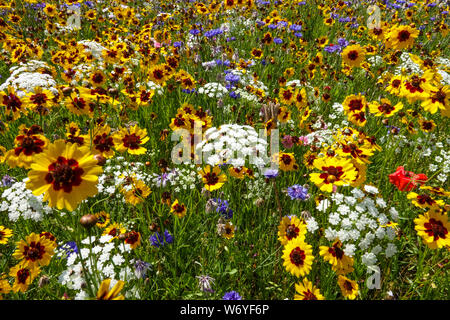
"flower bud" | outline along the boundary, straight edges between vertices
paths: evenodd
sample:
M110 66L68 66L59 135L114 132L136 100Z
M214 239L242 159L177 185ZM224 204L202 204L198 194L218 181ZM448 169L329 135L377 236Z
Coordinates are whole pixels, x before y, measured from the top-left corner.
M88 214L81 217L80 222L82 226L88 229L95 225L97 223L98 219L95 215L89 214Z
M44 275L39 279L38 286L39 284L39 288L41 288L48 284L49 283L49 279L48 276Z

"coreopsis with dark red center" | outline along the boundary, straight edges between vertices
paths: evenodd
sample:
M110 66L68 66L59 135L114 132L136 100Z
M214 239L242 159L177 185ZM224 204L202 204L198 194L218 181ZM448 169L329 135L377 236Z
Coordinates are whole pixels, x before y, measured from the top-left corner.
M122 128L117 132L113 135L113 139L116 150L120 152L127 152L130 154L138 155L143 154L148 150L142 146L150 139L147 135L147 130L139 128L137 124L132 127L128 128Z
M312 264L314 257L312 254L312 246L306 243L302 237L297 237L286 244L284 248L282 257L284 261L283 265L286 267L286 270L297 277L304 276L308 275L312 268Z
M129 244L132 249L134 249L138 246L140 245L141 240L141 236L139 232L134 231L130 231L126 233L125 236L124 242L127 244Z
M423 241L429 248L434 249L441 248L445 246L450 248L450 233L449 235L450 225L447 213L442 210L438 208L431 208L429 211L415 219L414 220L415 225L415 229L420 237L422 237Z
M278 228L278 239L282 245L286 245L290 241L298 237L302 238L304 240L306 236L307 231L305 223L296 216L286 216L282 218L282 219Z
M171 207L170 213L172 213L176 215L177 217L181 218L185 216L187 211L186 206L182 203L179 202L177 198L172 204Z
M335 187L339 186L348 185L354 181L357 176L357 172L353 164L350 159L343 159L326 157L322 158L318 158L314 160L313 167L321 171L320 173L310 173L310 180L314 183L319 187L321 191L332 192Z
M329 262L332 266L333 271L340 275L344 275L353 271L354 270L353 265L353 259L345 254L342 248L342 243L338 240L336 240L331 247L324 246L320 246L320 254L324 259L324 260Z
M16 120L21 117L22 114L27 114L27 109L25 108L25 104L21 101L20 97L18 97L14 88L8 85L7 93L4 92L0 92L0 107L5 107L5 115L12 116L12 120Z
M346 298L347 298L351 300L357 299L356 298L359 292L359 287L356 281L350 279L342 275L338 275L338 283L341 290L342 295Z
M54 104L53 100L55 97L53 93L49 90L39 87L35 87L34 92L30 92L26 94L22 101L26 104L28 108L39 113L44 114L48 112L48 111Z
M420 208L437 208L444 205L445 204L443 200L437 200L431 197L431 196L424 192L419 193L411 192L407 194L407 198L411 200L414 205Z
M272 160L275 164L277 161L281 170L286 172L289 171L294 171L298 170L299 167L296 161L295 157L293 153L289 153L279 152L281 153L274 154Z
M342 56L343 62L352 67L359 67L365 59L365 54L364 49L358 44L354 44L356 45L350 45L345 48L342 52Z
M423 185L429 178L424 174L416 174L410 171L405 171L404 166L398 166L395 173L389 174L389 182L396 186L400 191L411 191L419 185Z
M27 239L17 242L17 248L13 255L17 259L22 261L25 266L35 267L36 266L44 266L48 265L56 247L56 243L39 234L32 233L25 238Z
M34 161L31 165L31 170L28 174L29 179L26 183L27 188L31 190L35 196L44 194L43 201L49 201L49 206L72 211L77 207L80 202L91 196L95 195L98 191L97 187L98 175L102 173L102 168L98 166L97 161L90 152L88 147L80 147L75 144L69 143L65 144L64 140L57 140L52 144L43 152L35 157Z
M211 171L211 167L212 166L208 165L206 167L199 172L201 174L203 183L205 184L205 189L208 191L213 191L218 189L222 187L223 185L227 180L227 176L221 172L220 168L216 165Z
M114 147L114 143L113 138L111 134L111 128L107 125L97 128L94 132L92 139L92 153L101 155L106 158L111 158L115 155Z
M314 286L311 281L304 277L303 281L295 285L296 294L294 296L294 300L323 300L325 299L323 295L321 294L319 289Z
M40 268L35 265L33 266L27 265L21 262L9 270L9 275L14 278L14 283L12 287L13 292L26 292L29 286L38 275L40 272Z
M30 130L30 134L20 134L14 139L15 147L7 152L5 155L5 160L11 168L18 167L22 167L28 169L34 160L35 156L42 153L48 147L49 141L46 137L40 134L33 134Z

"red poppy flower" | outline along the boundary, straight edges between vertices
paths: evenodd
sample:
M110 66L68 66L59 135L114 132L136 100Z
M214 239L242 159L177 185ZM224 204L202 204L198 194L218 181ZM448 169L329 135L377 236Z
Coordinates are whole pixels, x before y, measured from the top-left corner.
M390 183L394 184L400 191L410 191L415 188L418 184L423 185L427 181L428 177L424 174L416 174L412 172L405 170L403 166L399 166L394 173L389 175L389 179Z

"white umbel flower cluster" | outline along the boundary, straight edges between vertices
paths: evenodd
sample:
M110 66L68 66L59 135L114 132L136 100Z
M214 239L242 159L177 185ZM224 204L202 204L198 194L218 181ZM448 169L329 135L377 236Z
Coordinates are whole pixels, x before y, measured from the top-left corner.
M212 82L206 84L198 89L198 93L200 94L204 94L211 98L216 98L218 99L222 97L228 93L228 90L221 84L216 82Z
M208 164L212 166L218 165L224 163L230 164L234 167L241 167L246 165L248 156L248 163L260 168L266 165L270 160L267 156L267 148L268 144L266 140L260 137L253 127L247 125L229 124L225 124L218 128L212 127L205 132L204 140L196 146L197 150L202 152L204 161Z
M87 284L84 274L97 274L101 278L105 279L109 278L113 281L121 280L126 281L136 279L136 275L132 267L134 263L133 259L127 262L126 255L131 249L128 244L120 243L114 241L110 242L111 236L106 235L96 239L95 235L82 240L78 247L79 253L72 253L68 256L62 251L56 252L59 257L67 256L65 258L67 269L63 271L59 277L59 283L65 286L69 289L77 291L75 298L81 300L87 298L87 293L84 288Z
M22 181L13 183L10 187L3 191L1 197L3 200L0 204L0 212L8 212L9 220L15 222L20 218L33 220L37 222L42 221L44 215L52 213L52 209L42 202L43 196L34 196L30 190L25 187L27 178Z
M10 68L10 75L0 87L0 91L4 91L10 86L14 87L19 97L25 96L27 92L33 92L36 87L50 90L53 94L58 94L57 86L56 82L51 75L38 72L39 69L45 69L49 70L51 69L45 62L36 60L31 60L26 63L21 63L17 66Z
M378 195L379 191L375 186L368 186L362 190L358 188L353 188L351 196L346 196L340 193L334 193L330 199L322 200L317 207L317 210L328 214L328 224L325 230L325 237L330 241L338 239L342 242L344 251L348 256L358 256L362 258L362 263L368 266L376 264L379 260L381 254L390 259L397 251L396 242L396 232L394 228L387 223L397 221L398 217L398 212L394 207L388 208L386 202Z

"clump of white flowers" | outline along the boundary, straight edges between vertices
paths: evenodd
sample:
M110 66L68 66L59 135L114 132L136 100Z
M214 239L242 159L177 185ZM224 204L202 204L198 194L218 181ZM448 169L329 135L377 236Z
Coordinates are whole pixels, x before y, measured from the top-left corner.
M208 164L212 166L218 165L224 163L230 164L234 167L241 167L246 165L248 156L248 163L260 168L266 165L270 160L267 156L267 148L268 144L266 139L259 137L257 131L252 127L247 125L229 124L225 124L218 128L214 127L208 129L205 133L203 140L195 147L202 152L204 161Z
M316 209L327 214L328 218L327 226L323 226L325 229L325 237L331 242L339 239L342 243L345 254L351 257L359 257L363 263L367 266L375 265L381 257L389 258L397 253L395 223L398 219L398 213L395 207L388 207L386 203L380 195L377 188L367 184L363 189L355 188L351 191L352 196L346 196L340 193L333 193L329 199L321 200Z
M220 98L227 94L228 90L221 84L216 82L212 82L206 84L198 89L198 93L200 94L204 94L211 98Z
M27 178L22 181L13 183L10 187L4 190L1 196L3 200L0 204L0 212L8 212L9 220L15 222L20 218L33 220L37 222L42 220L44 215L52 213L52 209L42 202L43 198L43 195L37 196L33 196L32 191L26 188Z
M133 268L134 263L134 259L128 257L131 251L131 247L123 242L111 241L112 236L104 235L98 238L93 236L83 239L78 245L77 252L67 252L63 249L58 249L57 254L61 259L64 256L67 268L59 277L59 282L64 286L76 292L75 300L83 300L89 298L86 288L89 282L86 276L90 277L90 279L100 278L100 280L110 278L113 283L120 279L127 282L137 278ZM92 289L97 291L97 288Z
M56 82L52 75L45 73L41 73L42 70L52 70L45 62L36 60L31 60L26 63L21 63L17 66L10 67L10 75L0 87L0 91L5 91L10 86L14 87L19 97L25 96L27 92L33 92L36 87L50 90L54 94L58 94L58 91Z
M158 84L157 84L152 81L148 81L147 83L147 87L149 90L153 90L156 95L162 95L164 94L164 90L163 87Z

